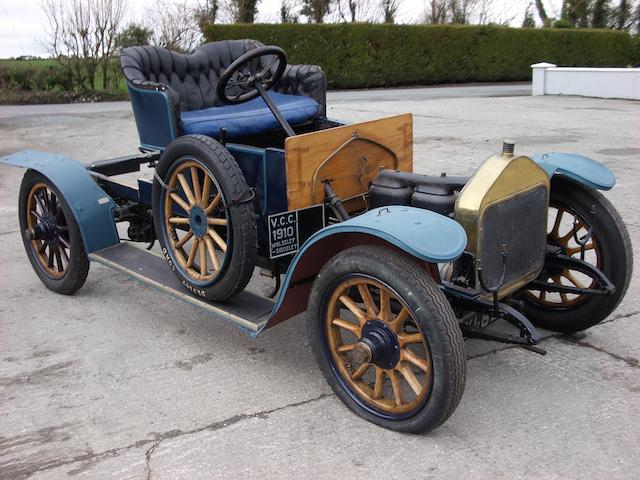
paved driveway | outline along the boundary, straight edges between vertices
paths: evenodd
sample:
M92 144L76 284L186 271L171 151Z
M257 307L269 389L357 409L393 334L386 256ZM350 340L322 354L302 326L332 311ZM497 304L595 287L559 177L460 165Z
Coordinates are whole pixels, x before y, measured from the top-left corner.
M637 478L640 467L640 326L639 287L635 277L624 302L606 322L575 338L548 335L541 345L550 353L545 357L504 345L467 340L468 367L467 388L460 407L445 425L427 436L404 435L380 429L351 414L332 394L313 362L300 317L265 333L254 342L237 330L100 265L93 265L85 287L72 297L57 296L41 286L23 253L17 221L17 196L21 171L0 165L0 479L43 479L78 478L116 479L305 478L596 478L608 479ZM622 213L634 241L640 237L640 102L562 97L510 96L527 90L525 86L479 88L382 90L330 93L330 116L357 121L408 111L414 112L416 171L427 173L469 174L508 137L516 141L517 152L577 151L607 163L618 176L618 186L607 194ZM133 153L138 141L128 104L114 103L102 105L46 107L0 107L0 155L27 148L59 152L86 162Z

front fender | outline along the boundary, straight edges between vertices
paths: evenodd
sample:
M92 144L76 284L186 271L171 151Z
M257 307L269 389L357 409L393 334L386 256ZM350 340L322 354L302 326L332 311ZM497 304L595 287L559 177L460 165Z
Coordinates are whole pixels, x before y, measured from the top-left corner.
M578 154L570 153L565 153L553 152L551 153L538 154L531 156L532 160L545 170L550 178L556 174L560 174L580 183L593 189L610 190L615 184L616 180L612 171L606 166L587 157Z
M25 150L0 158L0 162L8 165L35 170L48 178L62 194L70 208L79 227L85 248L88 254L119 243L119 238L113 215L113 209L117 206L113 199L108 195L97 185L84 165L78 161L55 154L30 150Z
M435 263L446 263L454 260L462 254L467 244L466 234L461 225L449 218L431 211L407 206L389 206L378 208L338 224L331 225L317 232L305 242L293 259L288 269L277 300L264 329L268 328L306 310L307 302L315 277L324 264L336 254L345 249L358 245L382 245L401 252L422 262Z

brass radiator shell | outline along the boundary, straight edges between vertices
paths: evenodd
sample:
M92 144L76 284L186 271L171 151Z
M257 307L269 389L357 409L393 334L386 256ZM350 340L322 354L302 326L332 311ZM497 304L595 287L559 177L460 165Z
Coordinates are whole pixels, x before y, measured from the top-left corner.
M482 258L482 240L487 238L498 239L507 253L507 272L505 284L499 289L499 297L503 297L527 284L538 275L544 263L544 255L546 244L547 215L550 186L549 178L545 171L528 157L504 154L491 156L475 173L461 191L455 204L455 219L464 227L468 238L467 251L476 256L476 287L480 289L477 273L478 259ZM488 209L505 206L510 204L517 205L517 210L503 218L505 232L492 232L488 235L483 222L483 216ZM516 278L510 278L509 266L526 256L526 268L522 269L522 261ZM519 241L515 241L518 235L510 235L509 231L519 234ZM526 233L526 246L522 238L522 233ZM495 287L494 283L489 283L489 287ZM496 229L496 225L491 225L491 229Z

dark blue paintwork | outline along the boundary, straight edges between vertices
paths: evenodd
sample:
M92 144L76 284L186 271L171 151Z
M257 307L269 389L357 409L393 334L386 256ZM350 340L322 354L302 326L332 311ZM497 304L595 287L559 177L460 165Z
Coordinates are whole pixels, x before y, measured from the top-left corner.
M537 154L530 157L546 171L550 178L555 174L560 174L585 185L593 189L609 190L614 186L616 181L613 172L604 165L589 158L578 154L571 153L567 153L551 152L553 153Z
M254 189L256 198L256 211L258 215L258 235L259 241L268 241L268 234L266 226L266 219L268 215L282 212L287 210L285 158L284 150L275 148L264 149L250 146L234 144L227 144L226 147L235 159L243 173L248 185Z
M60 192L69 206L78 224L85 248L88 254L119 243L119 239L113 216L113 209L118 205L97 185L84 165L77 161L60 155L30 150L24 150L0 159L1 163L14 166L36 170L48 178Z
M158 90L146 89L139 88L128 85L129 93L139 135L141 147L154 150L163 150L171 141L177 137L177 128L175 118L175 114L169 100L166 92Z
M452 219L428 210L405 206L389 206L378 208L340 223L331 225L317 232L305 242L293 259L288 269L275 305L270 315L270 320L275 316L282 305L297 265L312 245L332 236L345 233L358 233L381 239L420 260L431 263L444 263L453 261L463 253L467 243L467 237L463 227ZM270 326L268 321L265 328Z

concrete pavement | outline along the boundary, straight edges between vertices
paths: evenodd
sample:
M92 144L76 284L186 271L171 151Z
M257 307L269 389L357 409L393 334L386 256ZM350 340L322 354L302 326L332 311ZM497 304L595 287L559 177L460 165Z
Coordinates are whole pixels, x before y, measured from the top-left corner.
M31 269L22 248L17 221L17 194L22 171L0 165L0 433L0 479L77 479L344 478L570 478L633 479L640 470L640 334L637 273L621 306L603 323L574 338L548 334L542 345L550 353L545 357L504 345L467 340L468 376L463 403L445 425L428 435L404 435L380 429L354 416L334 396L314 364L306 338L304 318L297 318L262 334L255 342L232 327L99 265L92 265L86 285L75 296L63 297L44 289ZM435 98L423 89L381 90L329 93L329 116L358 121L409 111L414 112L415 170L425 173L469 174L507 138L515 139L517 152L575 151L605 162L618 176L618 186L607 195L620 211L635 243L640 237L639 193L640 167L640 106L637 102L561 97L506 97L489 90L476 97L477 87L470 87L468 99L462 91L441 92ZM0 155L27 148L58 152L86 162L129 154L137 148L137 133L127 103L73 107L0 107Z

